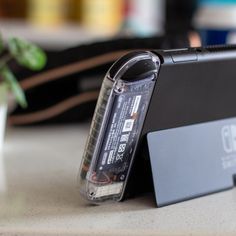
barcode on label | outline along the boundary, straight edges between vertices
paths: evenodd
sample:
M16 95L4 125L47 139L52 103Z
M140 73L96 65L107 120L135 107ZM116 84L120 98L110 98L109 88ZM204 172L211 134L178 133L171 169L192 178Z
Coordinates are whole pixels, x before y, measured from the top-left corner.
M134 122L134 119L126 119L124 124L122 132L128 132L132 130Z

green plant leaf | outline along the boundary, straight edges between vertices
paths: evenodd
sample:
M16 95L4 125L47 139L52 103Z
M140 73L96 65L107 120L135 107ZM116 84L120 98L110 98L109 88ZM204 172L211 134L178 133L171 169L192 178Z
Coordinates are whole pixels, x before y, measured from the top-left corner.
M4 49L4 41L3 40L1 32L0 35L0 53L2 53Z
M1 76L2 76L5 81L6 85L7 84L14 95L16 99L16 100L20 105L23 108L27 107L27 103L24 92L23 91L14 75L7 66L4 66L0 71Z
M24 66L29 69L34 70L40 70L45 66L47 58L45 52L34 44L18 38L10 38L8 42L8 44L9 50L11 54L17 61L20 65Z

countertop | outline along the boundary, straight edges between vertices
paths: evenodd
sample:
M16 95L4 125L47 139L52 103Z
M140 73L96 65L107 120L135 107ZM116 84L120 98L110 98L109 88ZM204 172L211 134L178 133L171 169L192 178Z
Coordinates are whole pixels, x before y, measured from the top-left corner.
M96 235L184 235L236 235L236 189L230 190L161 208L156 208L154 196L149 193L120 203L92 206L83 201L78 192L76 185L76 179L83 150L89 126L87 123L82 125L15 128L8 128L4 149L0 157L0 235Z

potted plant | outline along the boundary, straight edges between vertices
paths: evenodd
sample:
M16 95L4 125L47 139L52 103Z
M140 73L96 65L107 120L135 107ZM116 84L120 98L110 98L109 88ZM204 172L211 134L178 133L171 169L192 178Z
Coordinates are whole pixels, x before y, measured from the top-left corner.
M9 93L12 93L18 103L21 107L25 108L27 107L27 103L25 95L18 82L8 63L12 60L15 60L18 64L27 68L34 71L41 70L45 66L46 62L46 55L43 50L34 44L26 41L22 39L14 37L10 38L5 44L1 36L0 37L0 150L2 149L5 131L6 122L7 104L8 97Z

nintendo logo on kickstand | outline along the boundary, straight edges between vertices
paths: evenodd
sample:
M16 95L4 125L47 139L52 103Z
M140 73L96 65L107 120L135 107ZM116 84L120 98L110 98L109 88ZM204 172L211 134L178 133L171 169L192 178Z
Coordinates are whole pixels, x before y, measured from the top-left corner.
M236 152L236 125L225 125L227 126L223 126L221 132L223 144L224 151L229 154L235 152Z

